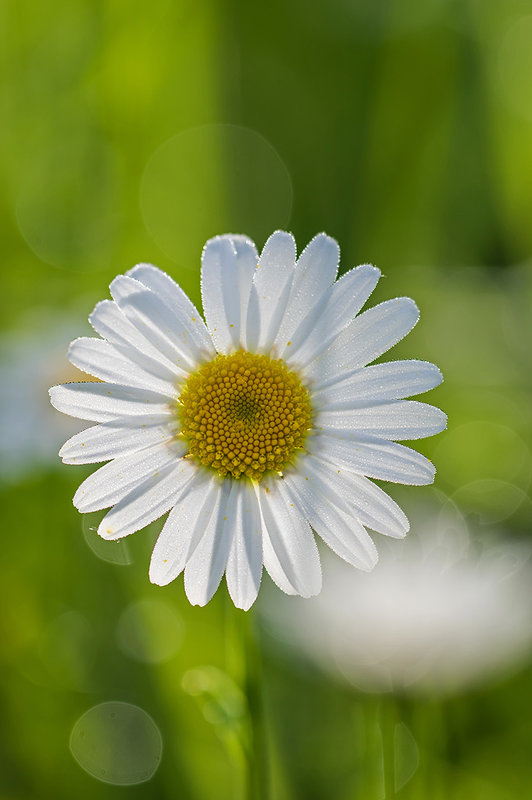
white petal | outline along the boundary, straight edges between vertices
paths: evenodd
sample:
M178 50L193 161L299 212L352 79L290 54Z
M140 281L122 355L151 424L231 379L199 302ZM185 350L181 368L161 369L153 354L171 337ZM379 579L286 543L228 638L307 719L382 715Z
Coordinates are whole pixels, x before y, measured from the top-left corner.
M183 290L170 276L155 266L148 264L138 264L125 274L134 278L157 295L168 307L174 316L177 325L185 327L188 332L189 340L193 342L195 348L206 357L214 357L215 353L210 335L199 312Z
M318 417L318 426L325 431L348 431L354 434L364 434L392 440L410 440L424 438L438 433L445 429L447 420L446 415L439 409L433 406L416 401L405 400L388 403L383 403L366 408L337 411L322 411Z
M313 496L328 504L332 503L347 514L353 514L349 501L350 493L348 488L343 485L344 481L340 476L340 469L336 475L331 475L331 466L310 453L308 453L298 459L297 466L290 471L292 478L292 483L302 487L302 491L309 497Z
M101 380L131 386L135 386L157 392L166 396L171 399L177 396L175 381L163 380L147 372L134 362L126 358L108 342L102 339L85 337L81 337L73 341L69 348L68 357L72 364L81 370Z
M302 367L311 362L324 350L329 346L342 330L348 326L373 292L381 274L379 269L368 264L356 267L345 274L326 292L322 302L314 307L300 324L292 336L290 348L285 351L286 362L298 367Z
M371 404L409 397L430 390L440 384L443 378L440 371L435 365L428 362L413 360L404 360L379 364L358 369L345 376L342 374L330 381L325 388L321 388L313 393L313 401L319 407L329 410L364 407Z
M313 439L311 445L313 452L356 473L383 480L410 485L425 485L433 482L435 474L435 466L424 456L410 448L397 443L369 437L364 440L354 434L345 434L341 432L332 432L328 434L323 432Z
M70 438L60 449L59 454L65 464L81 464L96 463L109 460L138 451L150 445L171 441L175 435L170 424L145 424L139 425L134 418L128 418L110 423L104 423L88 428Z
M255 601L259 590L262 572L262 531L261 518L257 498L253 487L248 481L233 481L232 493L236 493L236 513L232 541L226 568L226 580L229 593L236 607L247 611Z
M408 519L397 503L379 487L363 476L347 473L347 481L352 487L351 501L356 510L358 518L362 524L382 534L396 538L404 538L410 527Z
M140 333L128 320L112 300L105 300L98 302L88 320L96 332L110 343L127 358L136 363L148 372L158 376L164 380L171 380L177 376L182 377L188 375L188 371L181 369L173 362L169 360Z
M363 476L346 470L331 456L330 460L324 462L323 455L321 460L315 459L315 463L320 465L319 476L328 486L327 493L329 497L335 492L336 496L341 495L342 499L345 504L344 510L355 514L357 519L361 524L387 536L392 536L397 539L402 539L407 533L410 527L407 517L399 506L379 487Z
M321 232L312 239L300 256L296 264L294 278L285 314L273 344L278 356L283 357L286 350L290 348L293 335L301 323L314 308L322 305L325 293L334 282L337 274L340 253L337 241Z
M202 254L202 274L201 278L202 300L207 323L218 352L227 353L246 346L246 326L247 312L252 281L257 268L258 256L254 244L245 236L220 236L207 241Z
M378 556L374 543L365 529L357 520L354 514L346 513L343 509L344 504L336 492L332 495L329 487L318 480L308 467L308 459L301 459L297 469L285 475L285 484L290 494L292 501L301 511L319 536L342 558L362 570L371 570L377 562Z
M179 318L174 310L171 310L161 297L145 287L142 283L130 277L120 275L111 282L110 287L111 294L123 313L140 333L167 359L185 371L194 368L198 362L204 359L206 354L199 349L191 332L194 330L194 323L191 318Z
M151 582L160 585L166 585L175 579L183 570L188 560L202 537L213 510L219 491L219 483L201 470L197 470L193 480L188 483L173 507L155 545L151 560L149 574Z
M309 524L296 508L291 507L284 485L284 481L274 479L260 483L258 495L263 522L263 552L264 566L276 584L287 594L297 594L307 598L319 593L322 584L320 560L317 546Z
M222 480L219 486L213 511L207 523L202 537L190 558L185 568L185 591L190 602L194 605L204 606L211 598L217 589L226 567L231 544L236 512L236 496L232 495L230 504L230 490L232 481Z
M246 340L248 349L252 351L269 352L277 333L287 306L294 275L296 252L295 242L291 234L277 230L267 241L261 254L252 285L247 313Z
M305 491L309 491L319 497L321 493L326 503L332 503L341 511L349 517L355 516L358 522L383 534L403 539L409 527L408 520L397 504L387 495L363 476L359 476L341 467L333 456L329 459L307 455L297 471L305 475Z
M370 363L402 339L413 327L419 319L419 312L414 302L409 298L397 298L384 302L366 311L354 320L308 368L308 374L315 381L316 389L333 377L341 375Z
M174 505L185 484L194 479L196 469L189 461L182 460L162 470L159 475L150 478L134 489L111 509L101 522L98 529L98 533L102 538L114 540L131 534L143 528L163 515Z
M112 506L124 498L137 486L147 479L156 476L160 470L173 463L178 462L185 449L184 445L177 442L171 446L157 444L144 449L118 458L100 468L90 475L80 486L74 496L73 501L76 508L83 513L91 512Z
M409 528L408 520L398 505L381 489L366 478L344 469L331 455L330 459L308 457L305 461L305 469L326 491L326 496L346 514L354 514L360 523L382 534L403 539Z
M72 383L55 386L50 388L49 393L52 405L61 412L82 419L98 422L107 422L123 416L138 415L149 417L155 422L164 422L173 413L167 398L154 392L137 388L108 383L86 382L88 383Z

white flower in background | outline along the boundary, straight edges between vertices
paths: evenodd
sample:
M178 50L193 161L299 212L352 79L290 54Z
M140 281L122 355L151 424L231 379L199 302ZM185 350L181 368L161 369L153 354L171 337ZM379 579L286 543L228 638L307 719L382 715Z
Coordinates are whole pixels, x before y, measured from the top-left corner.
M234 605L248 610L258 594L263 564L277 585L287 593L310 597L322 587L319 555L311 527L343 559L364 570L373 568L378 554L365 526L388 536L404 537L409 523L400 508L366 476L410 484L430 484L436 471L426 458L394 441L431 436L446 427L445 414L428 404L401 399L438 386L442 377L435 365L421 361L400 361L366 367L405 336L417 322L420 312L410 298L391 299L359 315L381 273L370 264L355 268L336 281L339 257L338 243L324 234L316 235L298 259L293 236L279 230L269 238L260 257L248 237L230 235L213 238L204 248L202 260L202 294L206 323L181 289L166 273L143 263L111 282L112 299L98 303L89 320L101 338L83 338L73 341L68 355L75 366L105 382L58 385L50 390L52 404L62 412L98 423L70 439L59 452L66 464L111 461L81 483L73 502L82 513L111 507L97 530L104 539L117 539L137 531L171 510L151 556L150 577L155 584L166 585L185 570L185 590L192 604L206 605L225 574Z
M68 362L65 355L65 348L79 326L79 322L74 322L71 315L67 316L56 312L52 314L38 311L30 318L25 319L17 329L4 334L0 340L0 483L13 484L38 470L54 468L58 465L56 454L57 449L67 436L71 436L79 425L73 420L57 415L50 406L48 396L48 387L55 382L83 377Z
M327 560L324 566L324 587L320 596L304 603L296 599L271 603L263 609L272 627L292 645L303 650L324 669L364 690L375 691L403 690L443 694L455 692L516 667L530 657L532 642L532 549L517 543L487 540L484 528L482 546L473 540L462 518L447 504L438 515L438 510L415 526L420 535L413 533L396 549L382 546L378 567L370 574L355 574L338 561Z

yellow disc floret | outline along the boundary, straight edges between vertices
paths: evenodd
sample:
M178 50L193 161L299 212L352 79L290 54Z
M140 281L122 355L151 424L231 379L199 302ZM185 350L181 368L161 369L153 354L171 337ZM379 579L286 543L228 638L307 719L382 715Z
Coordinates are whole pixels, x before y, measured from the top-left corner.
M282 360L240 350L230 355L219 355L192 374L184 384L178 402L178 413L181 425L181 433L188 442L190 458L223 476L259 480L269 471L281 472L301 449L311 426L311 406L308 392L296 373L289 370Z

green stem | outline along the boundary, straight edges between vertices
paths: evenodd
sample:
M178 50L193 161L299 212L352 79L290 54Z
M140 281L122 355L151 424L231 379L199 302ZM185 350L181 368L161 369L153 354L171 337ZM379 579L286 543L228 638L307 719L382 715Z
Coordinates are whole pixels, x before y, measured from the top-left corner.
M386 696L381 698L380 707L380 724L382 740L383 775L384 779L384 794L385 800L390 800L396 796L395 786L396 782L395 777L395 766L396 762L395 753L395 740L396 718L393 696Z
M257 637L252 612L244 612L235 608L228 597L225 605L226 653L227 671L245 695L247 714L242 726L241 741L245 775L242 776L245 787L243 794L246 800L266 800L269 796L269 782L268 753L262 685L262 663L260 647Z
M382 747L381 733L379 721L379 699L369 695L361 697L357 707L357 716L360 723L357 733L357 761L359 766L361 791L359 796L373 800L382 800L383 794Z
M262 674L262 660L255 622L252 612L247 612L244 621L246 629L245 634L246 670L244 685L250 720L250 745L249 749L250 769L250 797L259 800L266 800L269 795L268 749L264 709ZM246 612L237 612L242 614Z
M423 784L426 791L436 800L442 800L447 796L447 788L445 784L445 771L443 766L445 762L446 737L442 702L434 698L419 702L417 709L421 741L424 753Z
M385 695L378 697L366 695L360 704L363 718L363 737L364 745L360 762L362 781L362 796L374 800L393 800L396 796L396 733L397 713L394 697Z

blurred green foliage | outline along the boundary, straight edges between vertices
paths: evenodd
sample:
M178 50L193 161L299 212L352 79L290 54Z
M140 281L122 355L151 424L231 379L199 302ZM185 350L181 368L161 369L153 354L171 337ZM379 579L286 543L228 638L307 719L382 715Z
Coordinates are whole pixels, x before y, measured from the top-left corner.
M530 223L530 175L532 171L532 20L529 0L411 0L335 0L261 4L223 1L51 0L43 4L4 0L0 13L0 163L3 259L0 325L15 340L31 320L40 319L37 342L67 315L83 321L114 275L144 259L169 271L198 303L200 250L207 237L232 230L251 234L260 248L274 227L289 227L301 248L320 229L339 239L343 269L368 260L384 270L374 301L407 293L421 305L422 322L394 354L434 360L447 379L430 400L449 412L449 431L419 446L438 467L437 484L481 530L527 536L530 529L532 227ZM85 470L51 464L49 468L28 464L27 474L2 488L3 544L1 580L5 598L0 623L1 690L0 796L5 799L111 798L126 790L131 797L238 798L243 790L249 721L241 705L238 642L242 613L228 610L223 586L206 610L188 606L180 581L162 590L148 584L147 567L157 525L131 539L129 558L100 559L88 546L70 499ZM517 674L453 699L400 700L421 752L421 769L397 796L438 800L506 800L525 797L532 778L529 762L532 728L524 709L532 699L532 675L525 667ZM283 656L262 631L268 740L273 798L365 798L359 717L370 714L373 700L332 684L302 662ZM162 764L150 783L124 788L96 781L80 769L67 749L71 728L85 710L107 699L140 705L157 721L164 743ZM141 600L164 601L177 614L183 638L173 655L161 663L135 658L120 648L117 626L125 609ZM411 508L430 490L401 491ZM147 627L139 634L143 643L166 636ZM47 403L43 385L34 388L36 405ZM49 382L64 378L58 365Z

